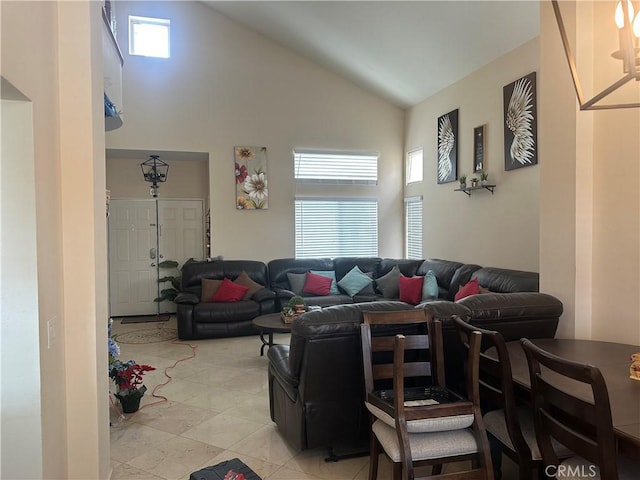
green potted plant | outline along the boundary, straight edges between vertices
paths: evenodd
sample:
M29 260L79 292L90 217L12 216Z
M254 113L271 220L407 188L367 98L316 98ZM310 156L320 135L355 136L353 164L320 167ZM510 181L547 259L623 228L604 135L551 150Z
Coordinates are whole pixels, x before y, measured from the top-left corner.
M484 171L483 170L480 174L480 177L481 185L484 186L488 184L488 173Z
M290 310L297 314L303 313L306 308L306 303L303 297L298 295L294 295L294 296L290 298L288 302L288 306Z
M473 187L477 187L478 183L478 178L476 177L472 177L471 180L471 186Z
M466 175L462 175L459 177L460 187L462 189L466 188L466 183L467 177Z
M172 275L166 275L158 279L158 283L163 284L169 281L171 286L167 288L162 288L160 291L160 296L154 299L154 302L158 303L166 300L173 301L179 292L181 280L180 270L178 262L171 260L166 260L159 263L158 268L168 270L174 269L177 273ZM194 259L190 257L185 263L194 261Z

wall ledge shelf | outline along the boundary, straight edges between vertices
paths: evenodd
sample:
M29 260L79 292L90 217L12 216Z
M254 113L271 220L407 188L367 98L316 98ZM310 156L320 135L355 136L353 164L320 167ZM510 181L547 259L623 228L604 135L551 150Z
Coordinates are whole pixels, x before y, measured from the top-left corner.
M459 191L464 192L467 196L471 197L471 192L475 190L480 190L485 189L489 191L493 194L494 192L494 188L497 186L494 184L489 184L485 185L480 185L473 187L468 187L455 189L454 191Z

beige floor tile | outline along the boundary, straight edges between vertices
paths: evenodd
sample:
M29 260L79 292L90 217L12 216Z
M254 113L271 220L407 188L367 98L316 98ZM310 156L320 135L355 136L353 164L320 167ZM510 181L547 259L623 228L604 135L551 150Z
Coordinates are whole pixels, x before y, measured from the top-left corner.
M181 437L174 437L166 442L157 446L154 450L143 454L129 461L128 464L164 478L171 479L180 479L198 469L199 466L208 459L221 453L222 449L200 442Z
M253 433L263 426L257 423L220 415L217 415L212 418L189 430L183 433L182 436L223 448L227 448Z
M137 422L169 433L180 434L191 429L216 415L216 413L210 410L175 402L169 402L161 406L141 410L134 420Z
M267 395L257 394L246 394L247 396L245 401L238 401L235 405L221 412L223 415L236 417L270 426L274 425L270 417L269 403Z
M185 401L184 403L193 406L209 409L216 412L223 412L231 408L246 404L255 394L248 393L223 389L217 386L207 386L208 388L202 393Z
M266 425L260 429L230 447L229 450L250 456L272 464L283 465L289 460L295 456L298 452L290 447L282 438L276 429L273 425Z
M140 455L156 448L160 444L165 442L176 435L165 432L143 425L131 422L116 428L111 427L111 459L124 463Z
M341 460L338 462L325 462L325 458L327 454L326 449L311 449L303 452L295 456L284 465L289 469L298 471L320 477L326 480L352 480L368 462L368 457L360 457Z
M216 365L212 365L212 368L206 370L202 370L189 377L189 381L202 383L210 385L218 385L221 383L228 381L232 381L235 379L239 379L246 374L246 370L241 368Z
M233 458L240 458L265 480L368 480L368 456L331 463L324 462L327 452L324 448L296 453L286 444L269 418L267 380L268 357L259 357L260 341L257 336L201 340L189 342L197 346L195 358L183 361L168 371L174 379L158 390L158 394L167 396L170 401L146 407L122 420L111 408L111 439L113 479L167 479L188 480L191 472ZM142 405L158 402L150 395L156 383L165 382L164 369L190 354L191 348L167 342L143 345L121 345L123 360L131 359L154 366L159 369L145 376L145 384L150 389L142 400ZM517 480L518 467L506 457L503 462L503 480ZM378 480L391 480L391 463L382 455L380 463ZM114 325L114 333L150 328L150 324ZM275 335L276 343L288 343L289 335ZM163 326L175 329L175 317ZM188 424L194 427L185 430Z
M263 372L258 372L254 370L251 372L227 381L221 382L219 387L230 390L236 390L252 394L257 394L267 389L268 385L268 379L266 374L266 370Z
M265 478L264 480L325 480L320 477L315 476L298 471L289 469L285 467L281 467L280 469Z
M199 383L191 382L187 380L181 380L175 377L172 381L158 389L157 393L166 397L172 401L183 402L196 396L210 391L210 386Z
M163 477L157 476L145 471L126 464L122 464L115 468L114 469L110 480L165 480Z

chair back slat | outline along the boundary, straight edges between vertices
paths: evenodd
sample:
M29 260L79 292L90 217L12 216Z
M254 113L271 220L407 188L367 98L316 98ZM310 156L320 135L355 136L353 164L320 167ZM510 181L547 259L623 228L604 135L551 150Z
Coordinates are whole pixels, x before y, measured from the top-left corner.
M523 338L521 342L525 352L529 369L532 399L536 413L534 417L536 434L544 462L548 465L558 465L558 459L551 443L553 437L578 455L599 467L601 480L617 480L616 450L608 391L603 376L597 367L568 360L552 354L538 347L529 340ZM562 389L572 384L572 391L577 392L576 381L584 385L587 394L577 393L573 395Z
M474 332L482 333L482 342L479 360L479 390L482 404L486 410L503 409L508 433L515 454L520 458L527 460L531 459L531 451L524 437L516 408L517 404L514 389L511 366L508 351L503 337L499 332L483 329L468 323L456 316L453 320L463 346L469 351L471 337Z
M468 423L476 441L477 452L455 455L440 459L436 458L421 459L421 464L436 465L453 461L473 460L472 470L447 474L447 478L493 480L488 444L479 407L478 379L481 339L479 334L472 339L470 368L468 378L469 399L464 398L444 387L444 369L441 322L434 319L424 310L394 312L365 312L361 329L366 392L366 399L370 407L376 407L394 419L402 468L402 479L414 478L410 439L413 434L408 433L407 422L431 419L442 419L442 425L452 421L452 417L462 416ZM377 452L380 446L376 439L377 431L382 420L378 411L371 408L373 433L372 456L370 478L374 478L377 471ZM387 380L384 390L377 387L380 380ZM399 478L395 465L393 478ZM430 382L420 382L425 377L429 377ZM383 417L386 424L389 417ZM453 419L454 424L461 419ZM409 400L405 405L405 396ZM414 422L412 428L417 428Z
M363 312L364 321L361 327L364 372L365 376L365 393L371 392L382 384L392 388L391 382L383 383L379 381L390 381L393 377L393 356L396 334L401 333L405 334L404 345L405 356L404 367L404 377L414 377L413 384L436 385L444 385L444 366L443 353L441 339L436 341L436 337L441 336L441 326L439 321L432 321L428 311L421 309L392 312Z

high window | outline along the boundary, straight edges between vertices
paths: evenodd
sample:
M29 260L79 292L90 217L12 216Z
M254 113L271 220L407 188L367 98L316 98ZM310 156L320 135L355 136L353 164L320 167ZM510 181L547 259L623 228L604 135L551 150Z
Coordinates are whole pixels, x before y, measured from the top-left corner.
M129 16L129 54L133 55L164 58L170 58L170 19L165 19L133 16Z
M378 256L378 203L371 188L377 184L377 173L378 155L365 153L308 151L296 150L294 154L294 176L296 184L295 213L295 258L351 256Z
M423 234L423 200L421 196L418 197L412 197L405 199L405 220L406 230L405 234L406 244L406 257L409 259L422 259Z
M405 174L406 184L420 182L423 180L423 148L407 152Z

